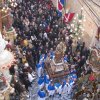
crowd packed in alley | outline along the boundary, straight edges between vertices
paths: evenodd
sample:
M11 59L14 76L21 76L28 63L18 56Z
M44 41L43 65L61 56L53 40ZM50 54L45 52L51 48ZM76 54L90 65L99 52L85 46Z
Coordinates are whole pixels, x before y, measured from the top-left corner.
M67 100L65 95L70 95L70 98L72 98L74 91L76 87L77 78L79 78L84 75L92 72L91 67L90 69L90 64L86 63L90 54L90 53L89 49L85 46L85 42L81 41L83 42L77 41L77 42L75 46L73 46L73 38L69 35L71 34L69 30L69 29L66 28L66 24L63 23L61 15L52 4L52 1L48 0L22 0L18 5L18 6L14 8L10 8L12 9L11 14L12 12L14 20L13 27L15 28L17 36L15 40L14 41L14 49L12 46L8 46L7 48L12 50L16 56L16 60L17 62L13 65L11 66L10 71L10 72L13 77L11 83L11 87L12 85L15 89L16 94L20 95L19 96L26 91L28 93L29 93L29 87L33 87L31 86L33 85L35 80L37 80L38 87L38 91L37 94L38 100L50 100L46 98L54 98L56 94L57 95L63 100ZM45 69L45 61L48 56L50 56L50 60L54 59L55 58L55 54L56 46L62 41L64 41L66 45L66 50L62 59L64 63L65 62L68 62L66 63L70 65L68 70L69 74L63 78L64 79L59 78L59 82L54 82L54 80L50 78L48 74ZM29 99L30 98L30 94L27 95L29 95ZM34 98L31 100L35 100Z

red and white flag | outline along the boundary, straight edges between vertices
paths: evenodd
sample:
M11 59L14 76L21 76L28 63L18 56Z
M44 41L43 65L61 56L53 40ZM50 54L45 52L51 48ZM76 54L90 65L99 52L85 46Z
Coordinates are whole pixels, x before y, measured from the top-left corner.
M66 23L70 23L68 22L72 21L73 17L74 17L75 13L68 13L64 15L64 22Z

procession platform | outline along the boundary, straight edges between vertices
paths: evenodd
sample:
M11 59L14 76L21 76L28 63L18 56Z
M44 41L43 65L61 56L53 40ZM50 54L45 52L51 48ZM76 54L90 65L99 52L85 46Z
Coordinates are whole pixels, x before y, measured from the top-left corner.
M45 67L46 71L50 77L51 79L58 78L63 78L69 74L69 70L67 65L65 69L63 65L62 65L58 67L57 65L55 70L54 68L53 70L54 66L50 66L52 65L49 63L45 63ZM60 67L61 67L61 68L60 69Z

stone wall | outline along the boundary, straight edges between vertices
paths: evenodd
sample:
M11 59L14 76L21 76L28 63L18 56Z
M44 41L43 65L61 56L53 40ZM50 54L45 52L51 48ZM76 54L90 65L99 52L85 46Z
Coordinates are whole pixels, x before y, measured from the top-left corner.
M95 15L94 17L92 13L91 15L90 9L83 3L83 0L76 0L73 2L70 0L69 1L71 2L68 2L68 5L70 5L66 7L67 9L71 8L70 11L70 12L74 12L80 14L81 12L81 8L83 7L84 8L82 14L83 12L83 16L84 14L86 18L86 21L82 23L84 27L84 30L85 28L83 39L82 37L83 41L85 41L87 45L87 46L91 46L95 45L95 37L97 33L98 27L94 19L95 19ZM54 5L57 7L57 0L52 0Z
M56 8L57 6L57 1L59 0L51 0L53 3Z
M83 6L83 12L82 12L84 16L85 14L86 21L82 23L84 27L84 32L83 41L85 41L87 45L87 46L91 46L95 45L95 35L96 37L98 27L96 23L93 19L94 17L91 13L89 8L81 1L83 0L76 0L79 2L74 3L71 9L71 11L75 12L80 14L81 13L81 9Z

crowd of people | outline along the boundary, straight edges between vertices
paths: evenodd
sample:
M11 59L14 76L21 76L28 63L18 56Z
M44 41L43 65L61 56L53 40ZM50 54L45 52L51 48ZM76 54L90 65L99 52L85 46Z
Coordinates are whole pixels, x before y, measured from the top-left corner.
M34 82L35 79L38 78L38 85L39 90L37 94L38 94L39 100L45 100L46 96L53 97L56 93L60 95L67 94L63 92L66 91L69 96L72 92L72 87L70 83L75 84L76 79L88 73L92 73L90 68L88 64L87 65L85 65L89 67L84 67L88 58L90 53L89 49L85 46L85 42L82 42L78 41L75 48L74 46L73 48L73 38L69 35L71 34L69 30L63 22L61 16L54 6L50 0L21 0L23 1L19 3L17 7L13 8L12 7L12 12L14 21L13 26L15 28L17 36L15 40L14 41L14 46L13 51L16 56L16 61L17 61L10 69L10 71L13 76L11 83L11 85L15 88L15 92L16 92L20 95L23 91L27 91L28 93L28 87L31 87ZM65 54L63 59L71 65L70 70L71 75L70 75L65 79L59 83L54 83L52 78L51 80L49 76L48 76L44 69L45 69L45 60L49 53L51 57L51 59L53 59L52 55L54 55L55 50L58 43L63 40L64 42L65 40L66 48ZM70 76L71 80L67 78ZM75 66L72 69L71 67ZM71 81L73 82L68 82Z

